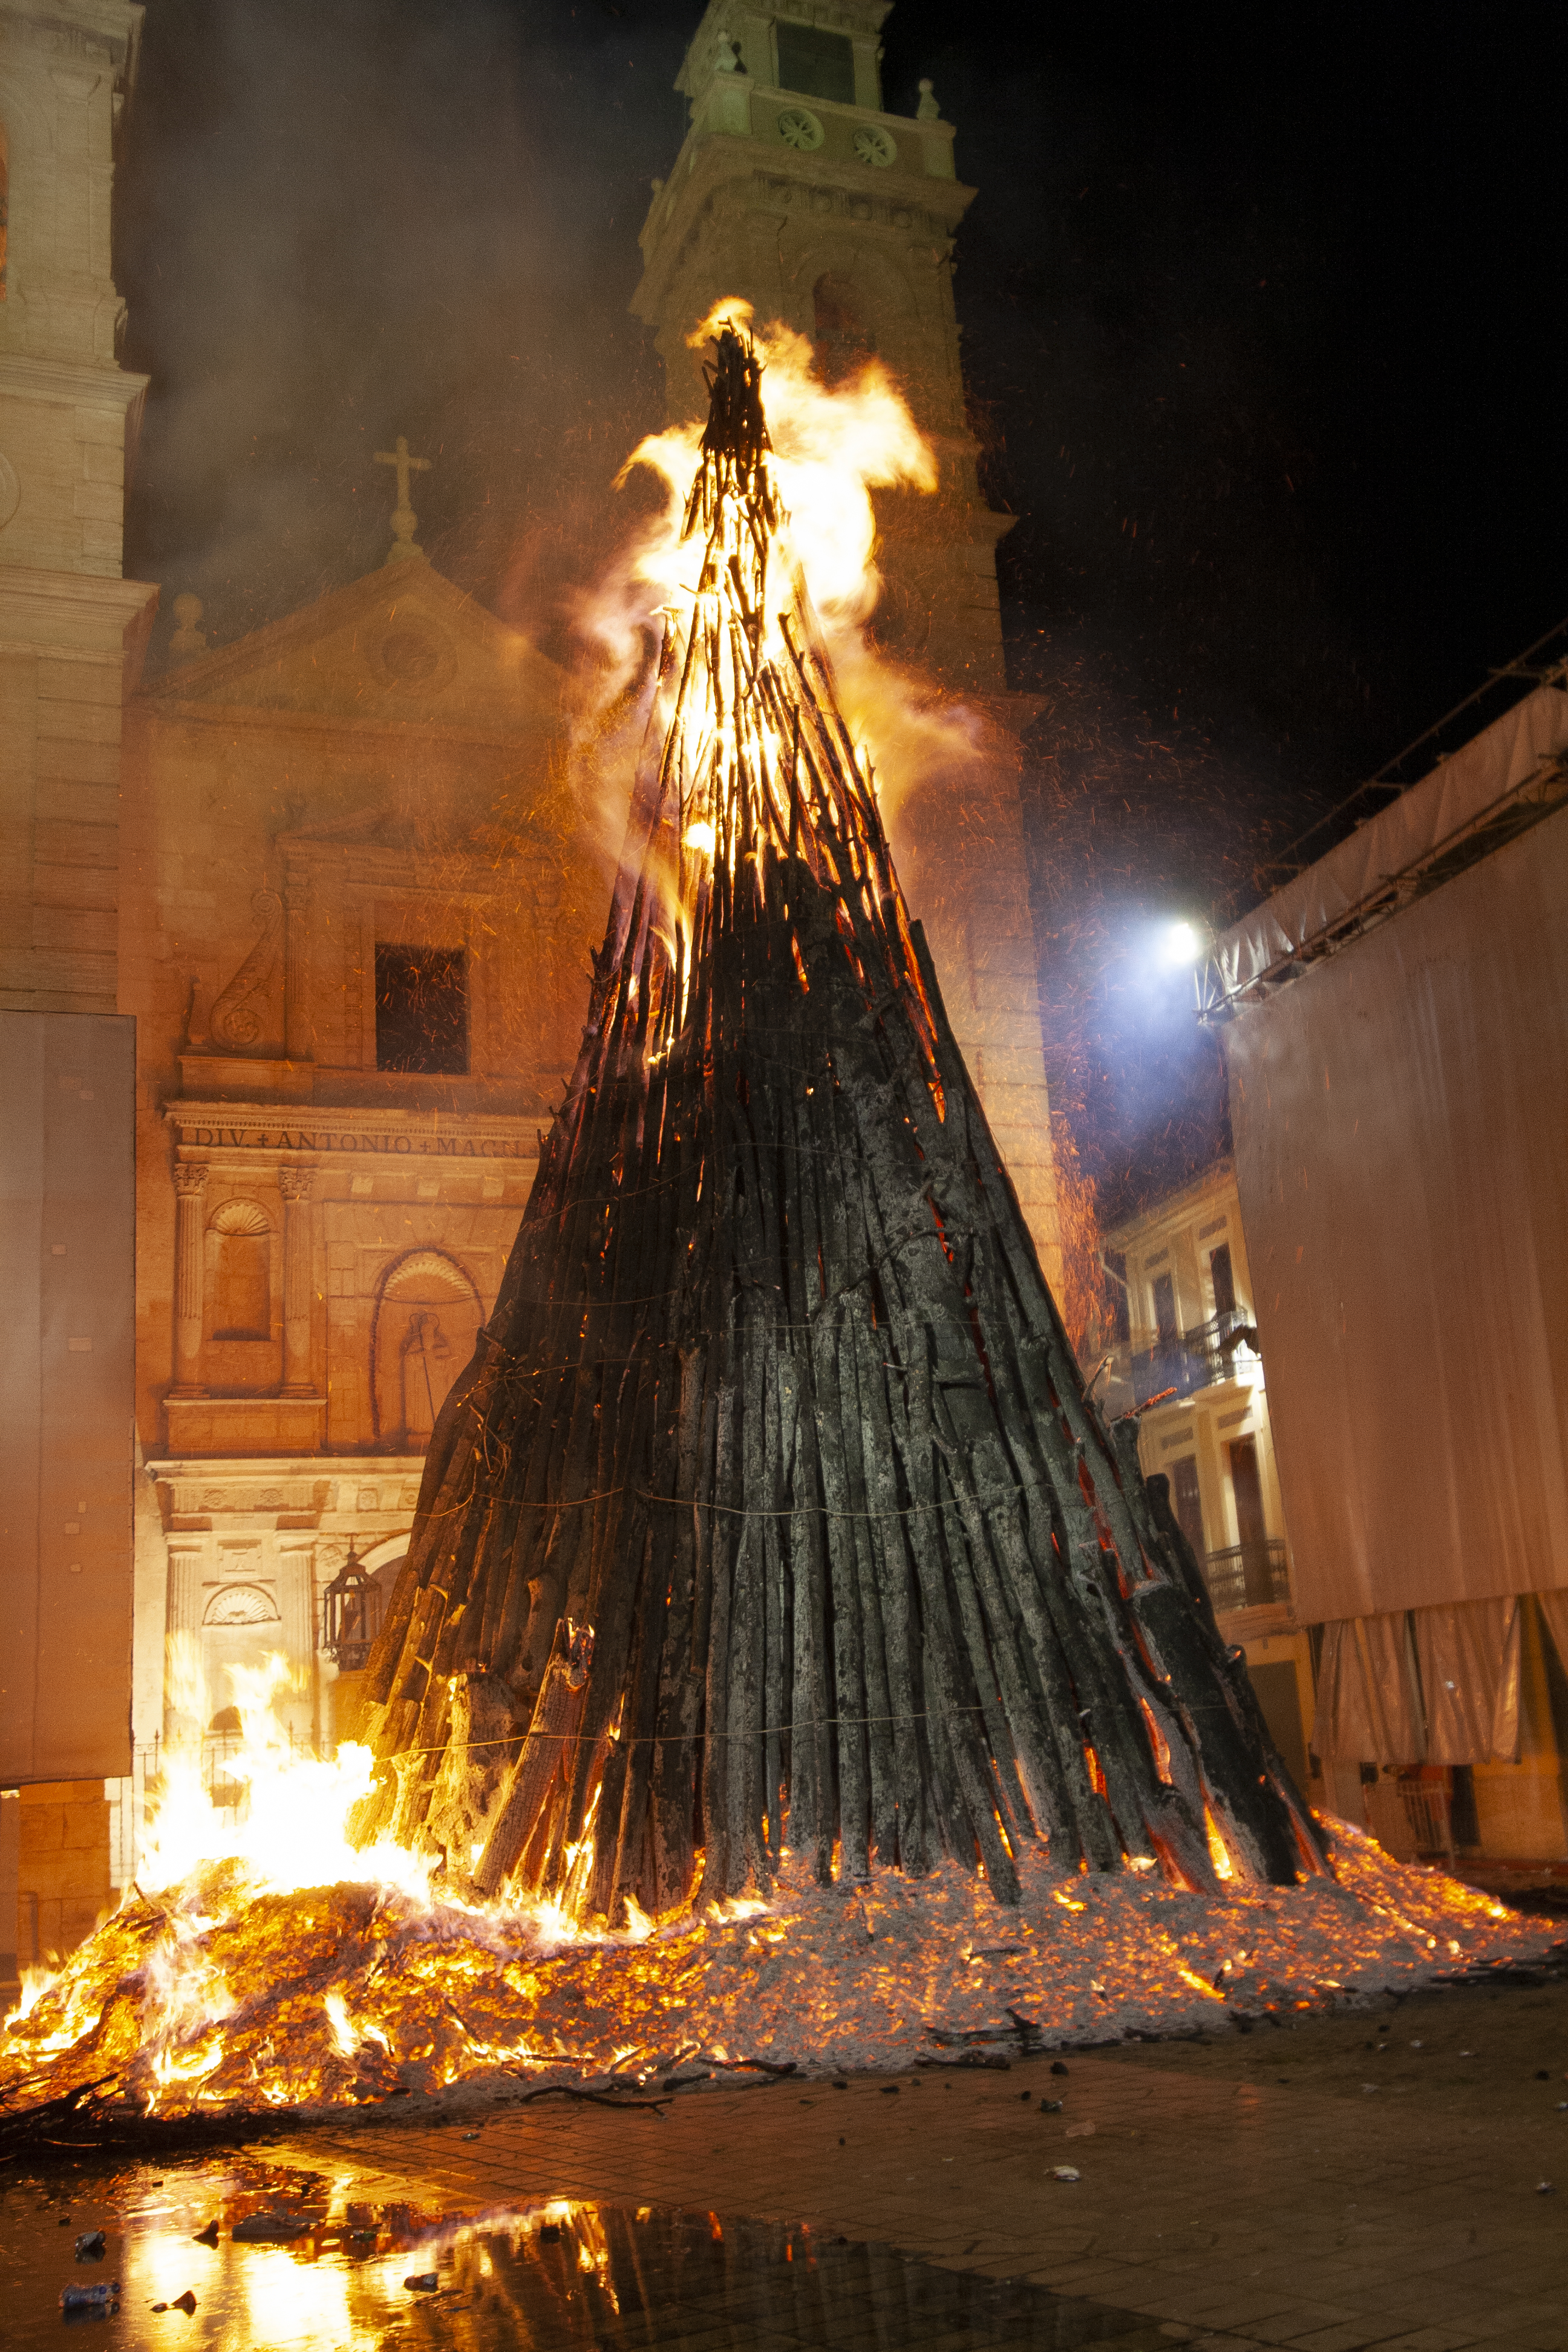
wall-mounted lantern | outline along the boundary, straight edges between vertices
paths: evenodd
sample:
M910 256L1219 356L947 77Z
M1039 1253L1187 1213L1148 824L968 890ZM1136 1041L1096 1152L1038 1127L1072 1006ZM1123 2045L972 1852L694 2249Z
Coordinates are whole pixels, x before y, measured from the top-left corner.
M342 1673L355 1673L363 1667L380 1628L382 1599L380 1589L365 1570L352 1538L349 1552L342 1568L323 1592L321 1650L333 1660Z

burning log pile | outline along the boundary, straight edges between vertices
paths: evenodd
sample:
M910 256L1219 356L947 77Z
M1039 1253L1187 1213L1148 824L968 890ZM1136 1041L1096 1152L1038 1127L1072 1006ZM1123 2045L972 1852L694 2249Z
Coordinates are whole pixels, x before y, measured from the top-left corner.
M1226 1654L1162 1487L1141 1478L1131 1431L1109 1431L1089 1400L899 887L868 765L845 728L773 484L756 353L728 326L719 335L709 421L684 525L701 568L688 624L667 632L661 691L576 1072L550 1139L495 1312L435 1432L409 1559L367 1675L366 1736L391 1768L362 1828L437 1853L456 1891L532 1895L607 1922L772 1885L786 1846L807 1855L821 1884L894 1867L919 1877L944 1855L980 1864L997 1898L1016 1901L1020 1850L1044 1840L1058 1868L1144 1868L1212 1895L1230 1874L1284 1885L1326 1865L1321 1839L1268 1738L1242 1667ZM526 1737L510 1758L500 1723L513 1712Z
M1227 1654L1161 1481L1141 1477L1131 1427L1107 1426L1087 1393L895 877L869 762L849 734L779 501L754 349L726 328L683 523L691 578L669 614L627 839L579 1055L492 1317L435 1431L407 1562L365 1677L363 1738L329 1763L288 1755L259 1690L245 1695L247 1816L218 1816L194 1755L174 1758L126 1901L0 2036L0 2131L37 2137L438 2095L451 2086L646 2085L739 2065L885 2065L1152 2032L1344 1998L1525 1955L1551 1942L1468 1888L1395 1864L1341 1828L1333 1860L1268 1738L1238 1654Z

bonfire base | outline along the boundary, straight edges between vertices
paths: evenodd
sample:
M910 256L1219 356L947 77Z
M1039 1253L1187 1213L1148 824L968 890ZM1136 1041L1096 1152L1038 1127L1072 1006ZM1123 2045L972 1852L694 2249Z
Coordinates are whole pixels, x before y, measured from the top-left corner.
M124 1908L99 1931L0 2046L5 2133L75 2146L169 2130L231 2137L356 2111L428 2117L434 2105L584 2091L623 2104L709 2081L981 2062L1066 2046L1185 2035L1547 1959L1555 1944L1552 1922L1523 1917L1437 1872L1394 1864L1363 1832L1334 1823L1336 1873L1291 1888L1237 1885L1216 1903L1146 1874L1061 1873L1026 1856L1021 1906L1004 1908L972 1874L952 1864L920 1881L891 1874L823 1888L795 1862L767 1905L739 1899L632 1936L584 1937L555 1915L417 1901L382 1885L346 1884L284 1895L246 1887L227 1864ZM192 1983L204 1987L205 2014L189 2013ZM185 2008L169 2011L164 1990L178 1982Z

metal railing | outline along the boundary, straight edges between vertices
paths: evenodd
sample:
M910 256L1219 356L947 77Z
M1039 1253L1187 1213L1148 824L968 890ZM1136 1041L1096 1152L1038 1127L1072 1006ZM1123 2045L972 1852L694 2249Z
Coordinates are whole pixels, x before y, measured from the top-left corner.
M1399 1791L1410 1836L1418 1855L1444 1854L1451 1863L1454 1857L1450 1777L1446 1769L1436 1777L1411 1774L1400 1774Z
M1250 1315L1240 1308L1218 1314L1200 1325L1156 1341L1152 1347L1118 1351L1117 1371L1131 1384L1134 1404L1140 1406L1171 1391L1180 1399L1234 1378L1237 1350L1245 1338L1257 1344Z
M201 1780L210 1801L221 1810L237 1810L245 1803L247 1793L246 1784L230 1771L230 1765L243 1751L246 1743L239 1733L204 1733L201 1742ZM135 1749L134 1783L138 1797L143 1801L153 1799L170 1744L157 1739ZM318 1753L313 1742L288 1726L281 1728L289 1757L310 1757Z
M1284 1540L1276 1538L1256 1538L1227 1549L1207 1552L1204 1564L1204 1577L1215 1613L1289 1602L1290 1595Z

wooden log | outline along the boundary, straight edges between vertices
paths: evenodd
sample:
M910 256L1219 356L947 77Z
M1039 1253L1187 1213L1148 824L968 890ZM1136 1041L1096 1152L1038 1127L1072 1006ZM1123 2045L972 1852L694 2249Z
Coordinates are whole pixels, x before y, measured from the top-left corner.
M952 1031L922 933L902 902L870 780L838 709L821 635L783 552L764 446L731 419L703 457L688 510L700 586L685 622L666 631L632 810L577 1058L489 1323L433 1435L408 1560L368 1671L366 1720L388 1772L361 1818L457 1852L476 1814L459 1790L474 1746L454 1694L484 1667L531 1725L489 1810L478 1884L564 1895L596 1917L767 1885L789 1847L824 1880L962 1855L1014 1900L1019 1852L1040 1838L1059 1867L1158 1861L1184 1885L1213 1887L1210 1821L1244 1872L1282 1879L1322 1855L1160 1494L1089 1398Z

